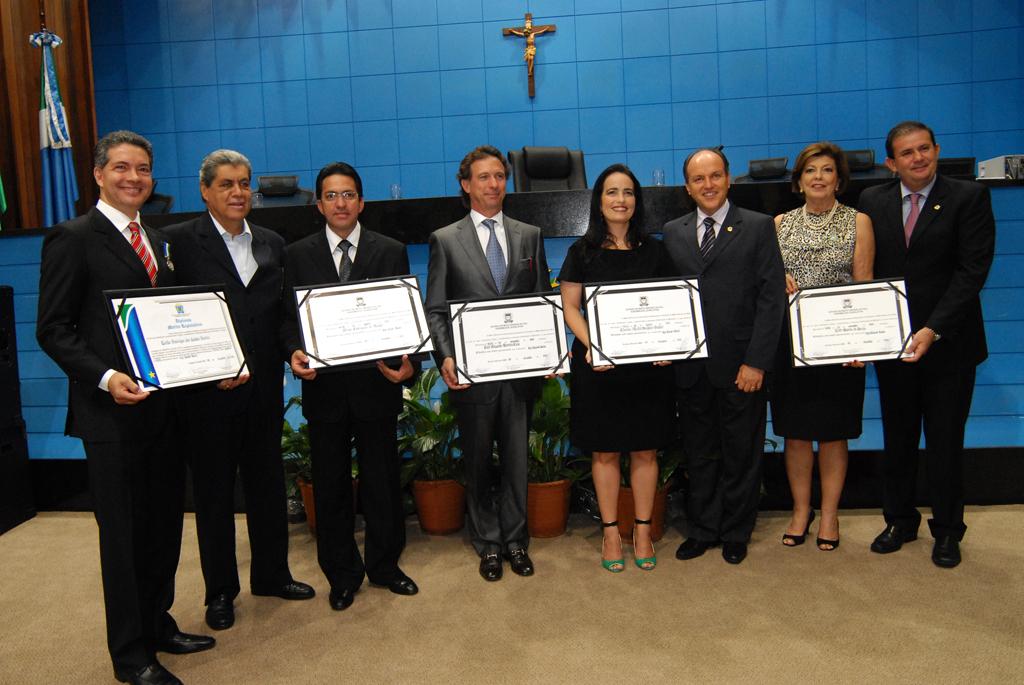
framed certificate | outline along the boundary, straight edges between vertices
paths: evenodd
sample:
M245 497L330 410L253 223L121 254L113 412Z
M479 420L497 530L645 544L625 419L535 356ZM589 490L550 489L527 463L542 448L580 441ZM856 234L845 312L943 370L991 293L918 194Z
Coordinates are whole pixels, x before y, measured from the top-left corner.
M457 375L461 383L473 383L549 375L569 371L569 363L563 313L559 293L539 293L534 295L508 296L496 299L449 302Z
M238 377L245 369L247 363L221 286L198 286L116 291L103 291L109 303L109 311L131 373L144 391L178 387Z
M907 356L903 349L912 337L905 282L901 279L873 281L802 289L790 296L789 304L792 362L795 367L846 363L856 360L861 362L894 359Z
M295 287L294 292L298 310L299 327L310 368L319 369L371 363L384 359L404 355L424 357L433 349L430 339L416 276L406 276L313 286Z
M708 357L708 351L698 282L695 277L584 284L584 300L591 346L592 366L614 365Z

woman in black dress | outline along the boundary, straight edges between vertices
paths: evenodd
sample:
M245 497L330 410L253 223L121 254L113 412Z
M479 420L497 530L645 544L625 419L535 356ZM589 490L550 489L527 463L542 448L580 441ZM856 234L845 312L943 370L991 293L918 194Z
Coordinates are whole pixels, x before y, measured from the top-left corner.
M660 241L642 233L643 206L641 186L626 165L614 164L602 172L594 183L588 232L571 246L559 274L565 321L576 337L572 347L570 432L573 445L592 454L592 473L603 525L602 564L608 571L621 572L625 567L616 518L620 477L620 453L630 452L630 476L636 516L633 539L636 566L648 571L657 564L649 526L658 476L657 450L670 442L673 420L672 372L668 362L592 367L588 329L581 311L583 283L657 278L676 275L670 257Z

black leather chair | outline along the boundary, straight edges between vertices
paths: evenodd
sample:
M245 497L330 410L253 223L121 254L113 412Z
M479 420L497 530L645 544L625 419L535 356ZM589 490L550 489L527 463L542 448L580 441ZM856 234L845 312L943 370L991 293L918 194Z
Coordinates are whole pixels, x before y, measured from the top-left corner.
M551 147L525 146L520 150L510 150L508 156L512 171L514 189L518 192L578 189L587 189L583 152L579 150L570 150L565 147Z
M298 175L280 175L278 176L258 176L258 192L262 194L262 207L277 206L304 205L315 204L315 192L298 187Z

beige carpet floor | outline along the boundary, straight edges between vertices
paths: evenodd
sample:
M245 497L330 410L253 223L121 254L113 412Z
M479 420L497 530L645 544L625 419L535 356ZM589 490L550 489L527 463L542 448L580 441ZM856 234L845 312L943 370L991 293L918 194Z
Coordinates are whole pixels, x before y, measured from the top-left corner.
M292 575L315 586L318 597L305 603L253 597L245 589L236 601L237 625L218 634L216 649L191 656L162 655L162 662L187 683L646 683L1024 683L1024 506L971 507L962 566L944 571L930 564L930 539L922 539L887 557L869 553L868 546L882 524L877 510L842 513L842 546L834 553L819 552L812 544L787 550L778 541L787 519L783 512L762 514L746 562L736 568L725 563L717 550L685 563L672 556L682 536L672 529L660 544L660 566L648 574L631 565L619 576L599 568L600 534L587 520L574 516L566 536L531 543L538 574L526 579L509 574L496 584L481 580L465 534L426 537L409 518L409 543L401 564L422 588L418 597L401 597L364 585L349 611L334 613L327 604L328 587L317 566L314 541L303 524L290 527ZM0 684L114 683L105 648L95 524L89 513L45 513L0 537ZM183 631L206 632L193 516L186 518L174 613ZM238 555L244 588L248 571L248 549L240 516Z

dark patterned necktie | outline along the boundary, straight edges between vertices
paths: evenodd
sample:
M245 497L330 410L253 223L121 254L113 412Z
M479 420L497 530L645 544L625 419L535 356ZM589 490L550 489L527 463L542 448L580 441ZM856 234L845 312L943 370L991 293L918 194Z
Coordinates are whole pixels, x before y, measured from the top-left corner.
M703 223L705 227L704 234L700 246L701 257L705 262L716 240L714 227L715 221L712 217L706 217Z
M351 272L353 264L349 254L349 250L352 245L347 239L343 239L339 244L337 249L341 251L342 255L338 270L338 274L340 282L347 282Z

